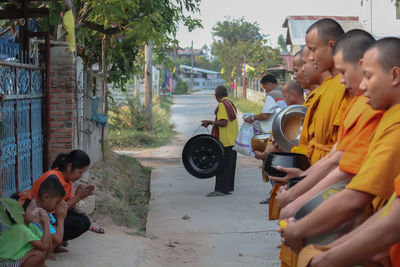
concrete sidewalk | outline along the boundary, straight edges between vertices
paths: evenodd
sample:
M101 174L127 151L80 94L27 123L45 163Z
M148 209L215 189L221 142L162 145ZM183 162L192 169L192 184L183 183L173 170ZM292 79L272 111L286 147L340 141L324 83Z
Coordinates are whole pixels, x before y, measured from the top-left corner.
M257 204L272 187L262 181L258 160L238 155L234 194L221 197L204 197L214 189L214 178L201 180L190 176L185 170L181 162L181 155L184 144L193 134L202 119L214 119L213 113L217 104L212 92L201 92L190 95L174 96L173 117L179 135L173 142L162 148L126 152L122 153L136 157L142 164L154 167L151 179L151 197L147 225L148 238L126 234L129 229L115 227L106 230L104 235L89 233L71 242L70 253L58 254L55 262L48 261L47 266L151 266L264 266L271 267L280 266L278 245L280 241L279 233L275 232L278 223L267 221L268 205ZM202 127L201 133L208 132Z

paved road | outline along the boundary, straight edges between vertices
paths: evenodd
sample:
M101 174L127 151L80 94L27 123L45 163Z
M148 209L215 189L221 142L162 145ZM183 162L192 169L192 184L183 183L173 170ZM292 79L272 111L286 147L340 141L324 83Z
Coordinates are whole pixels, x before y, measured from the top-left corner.
M148 218L147 231L158 238L178 239L180 243L188 243L193 250L189 253L192 257L185 257L174 264L188 266L279 266L279 249L276 248L279 243L279 236L275 231L277 222L268 222L267 217L267 206L258 204L270 187L261 181L259 165L258 161L239 155L234 194L228 196L208 198L204 195L213 190L215 178L203 180L197 179L188 174L179 160L174 161L153 170L151 184L151 195L150 210ZM173 114L172 118L179 133L180 141L161 152L161 157L168 156L172 158L179 159L184 141L191 137L199 125L201 119L213 119L213 112L217 104L212 92L208 91L190 95L176 96L172 108ZM191 218L185 221L181 218L186 214ZM160 157L160 151L149 154ZM202 127L201 132L208 132Z
M120 228L114 226L106 227L106 234L102 235L89 232L70 242L69 253L57 255L57 260L46 262L48 267L105 267L114 266L119 267L142 266L149 267L192 266L257 266L272 267L279 266L279 249L276 248L279 243L279 235L275 232L276 222L267 221L267 206L258 204L270 187L261 181L257 160L239 156L234 194L228 196L209 198L204 196L214 188L214 179L199 180L189 175L184 169L181 163L181 154L184 143L193 133L200 124L200 119L213 119L213 111L217 104L211 91L191 95L175 96L172 108L174 121L179 135L171 144L161 148L124 153L137 157L144 165L153 166L151 185L151 197L147 228L149 238L132 235L132 229ZM185 215L191 218L186 220L182 219ZM207 132L203 127L202 132Z

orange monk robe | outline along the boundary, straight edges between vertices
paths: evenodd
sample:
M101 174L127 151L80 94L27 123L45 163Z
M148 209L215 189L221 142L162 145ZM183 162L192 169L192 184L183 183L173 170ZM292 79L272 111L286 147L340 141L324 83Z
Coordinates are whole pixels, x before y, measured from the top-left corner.
M303 105L308 108L304 118L303 123L302 129L299 141L299 145L292 148L291 152L302 153L308 155L307 151L308 145L311 139L314 132L313 123L313 117L320 100L321 94L326 88L332 78L331 75L325 79L321 85L312 91L310 93L306 99Z
M393 266L400 266L400 242L398 242L390 247L390 257L392 265ZM400 174L395 180L394 186L395 190L395 194L397 198L400 198Z
M397 104L386 111L382 117L371 139L367 154L358 173L346 187L346 188L367 193L375 196L375 197L370 206L370 211L375 212L383 206L391 196L394 190L394 180L400 172L400 104Z
M328 83L331 79L331 76L330 76L324 80L324 82L318 87L310 92L303 105L307 107L307 111L304 119L303 124L301 135L299 141L299 145L292 148L291 152L297 153L301 153L307 155L307 151L308 143L310 138L309 131L313 132L313 119L314 111L318 105L320 99L321 93L325 90ZM273 186L270 196L269 207L269 220L275 220L279 219L280 211L277 202L276 197L279 191L280 186L275 183Z
M329 76L330 77L326 78L322 84L311 92L303 105L307 107L307 111L304 119L303 124L302 130L299 141L299 145L294 147L290 152L302 153L308 155L308 149L309 143L313 138L315 130L314 126L314 122L317 108L320 102L322 94L328 87L333 77ZM288 247L282 242L280 254L281 267L296 267L298 258L296 253L295 253ZM270 219L278 219L280 211L277 206L277 201L272 198L275 191L279 191L279 187L275 188L276 184L275 184L272 191L271 195L270 204ZM277 216L271 218L271 214Z
M348 93L344 86L340 81L340 74L334 78L328 77L318 88L308 105L308 109L304 121L299 143L300 149L306 147L307 149L307 154L311 164L313 164L327 155L337 141L339 127L342 123L347 109L354 96ZM282 243L280 257L281 263L281 267L296 267L298 258L297 254L292 251ZM294 152L297 150L291 150Z
M328 154L337 141L338 130L344 118L345 112L350 102L354 96L348 92L340 81L340 75L337 75L336 77L328 81L325 89L321 93L320 99L317 107L313 112L313 120L308 131L310 138L307 149L311 164L313 164Z
M344 151L339 163L339 170L356 175L360 169L369 147L369 142L385 111L374 110L366 103L368 99L363 96L356 96L350 103L348 108L345 113L345 117L339 129L336 150L339 151Z

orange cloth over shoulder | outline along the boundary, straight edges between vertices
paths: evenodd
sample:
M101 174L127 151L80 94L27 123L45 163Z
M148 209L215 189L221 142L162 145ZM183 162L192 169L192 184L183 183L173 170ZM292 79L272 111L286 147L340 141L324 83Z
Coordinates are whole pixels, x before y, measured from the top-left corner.
M390 247L390 257L392 265L393 266L398 267L396 266L400 266L400 242L395 244ZM394 187L395 189L395 193L398 198L400 197L400 174L395 180Z
M394 181L400 172L400 148L400 103L387 110L382 117L371 139L367 154L358 173L345 188L368 193L375 196L375 198L372 202L372 209L374 213L381 208L389 199L393 193L394 189Z
M336 77L328 81L325 89L321 93L320 101L314 113L313 120L313 129L314 131L311 139L308 144L308 154L311 164L313 164L328 154L337 141L338 130L344 118L344 114L353 96L346 91L344 86L340 81L340 75L337 75Z
M369 142L385 111L374 110L366 103L367 98L363 96L357 96L351 101L347 110L345 113L345 118L339 129L336 150L339 151L344 151L343 155L339 163L340 170L353 174L357 174L360 169L369 147Z
M307 156L309 157L311 164L313 164L326 155L327 155L337 141L338 129L344 118L345 112L353 96L346 91L344 85L340 83L340 75L338 75L334 78L328 77L321 85L310 94L311 100L306 102L305 104L308 108L304 121L299 143L299 148L306 147L307 149Z
M48 171L40 176L34 183L32 187L32 194L35 199L37 199L40 186L45 180L51 176L56 176L59 180L60 182L63 186L67 195L62 199L66 201L74 197L73 190L73 186L72 182L66 182L61 171L55 169L53 170Z

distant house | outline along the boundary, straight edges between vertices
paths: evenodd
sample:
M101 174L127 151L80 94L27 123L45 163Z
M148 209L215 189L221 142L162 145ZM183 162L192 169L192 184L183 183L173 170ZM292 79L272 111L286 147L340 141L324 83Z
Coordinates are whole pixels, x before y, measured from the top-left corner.
M283 28L287 28L287 32L286 43L293 46L293 52L295 53L301 49L305 46L305 38L307 29L316 21L325 18L331 18L335 20L342 26L345 31L348 31L352 29L364 29L363 24L359 20L359 16L287 16L282 26Z
M193 89L198 90L215 89L217 86L226 84L225 82L221 77L221 73L219 72L193 67ZM191 81L192 67L185 65L180 65L181 79L185 81L189 85L189 89L191 86Z

